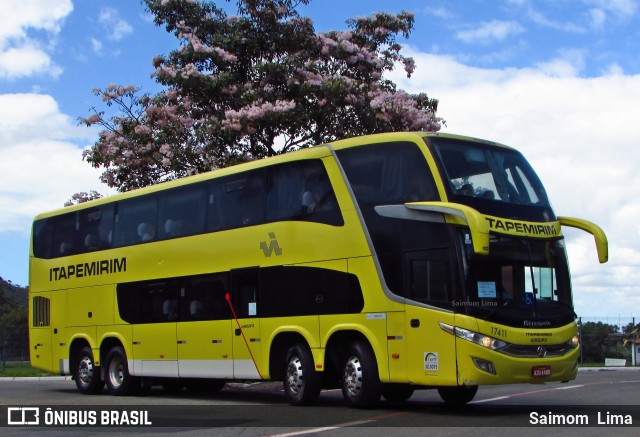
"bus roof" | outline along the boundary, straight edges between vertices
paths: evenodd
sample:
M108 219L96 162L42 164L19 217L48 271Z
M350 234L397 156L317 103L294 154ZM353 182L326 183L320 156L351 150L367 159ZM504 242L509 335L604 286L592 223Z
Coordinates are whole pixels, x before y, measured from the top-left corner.
M506 145L483 139L467 136L448 133L432 132L395 132L393 133L383 133L354 137L336 141L329 143L332 147L337 150L369 144L375 141L379 143L401 141L415 141L416 139L431 138L445 138L480 143L503 148L514 149Z

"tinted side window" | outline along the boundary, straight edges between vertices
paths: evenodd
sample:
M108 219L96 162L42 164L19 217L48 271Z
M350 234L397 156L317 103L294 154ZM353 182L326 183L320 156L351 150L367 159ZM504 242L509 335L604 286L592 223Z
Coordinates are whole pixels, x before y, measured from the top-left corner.
M302 218L306 211L303 211L303 197L305 190L305 173L304 164L295 163L293 164L276 166L269 169L269 173L267 181L267 212L266 219L270 221L298 219Z
M81 252L88 252L110 248L113 237L114 211L114 204L91 208L79 211L78 215L79 219L79 243Z
M405 278L407 278L402 295L407 298L413 300L444 308L450 308L455 297L452 285L450 261L449 262L450 250L432 250L409 252L405 253Z
M211 183L208 202L208 230L213 231L251 226L264 223L265 202L264 185L264 170L256 170L237 175L216 179Z
M225 296L228 291L228 275L225 273L221 274L215 274L192 277L188 282L185 288L183 299L184 313L183 320L223 320L231 318L231 312Z
M292 266L275 267L260 269L260 285L259 314L263 317L358 313L365 306L361 288L357 276L347 273L328 269Z
M205 229L206 203L207 195L207 188L205 184L196 184L188 186L169 190L160 194L159 205L159 238L172 238L203 233Z
M121 318L129 323L150 323L173 322L177 321L180 313L178 305L180 292L180 281L175 280L161 280L122 284L118 284L117 291L118 307Z
M144 196L126 200L118 202L114 229L113 246L123 246L156 240L157 238L157 207L156 196Z
M334 225L343 225L343 219L335 195L325 168L320 160L308 160L273 166L268 169L267 188L267 221L290 220L300 220L311 221Z
M53 253L54 258L55 257L72 255L78 251L78 246L75 241L76 219L76 213L70 213L59 216L54 219Z
M425 158L421 151L415 143L386 143L363 146L340 150L336 152L345 171L350 184L360 206L372 205L395 204L416 201L434 200L438 198L436 186Z
M40 219L42 220L35 221L33 225L33 248L34 256L38 258L44 258L46 259L54 257L53 243L54 227L54 219Z
M35 222L33 227L34 255L41 258L51 258L142 243L262 224L276 221L291 220L311 221L337 226L345 224L327 173L321 160L303 160L269 167L186 186L82 210L77 213L71 213Z
M121 318L131 324L213 320L223 320L231 318L231 313L225 295L228 290L228 274L220 273L194 276L190 277L162 279L122 284L118 284L117 291L118 307Z

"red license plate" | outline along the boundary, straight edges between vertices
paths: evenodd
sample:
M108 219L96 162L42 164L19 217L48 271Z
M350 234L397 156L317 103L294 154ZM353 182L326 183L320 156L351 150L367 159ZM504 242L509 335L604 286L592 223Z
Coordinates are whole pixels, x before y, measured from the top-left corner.
M551 366L533 366L532 369L532 376L535 377L546 377L551 376L552 372Z

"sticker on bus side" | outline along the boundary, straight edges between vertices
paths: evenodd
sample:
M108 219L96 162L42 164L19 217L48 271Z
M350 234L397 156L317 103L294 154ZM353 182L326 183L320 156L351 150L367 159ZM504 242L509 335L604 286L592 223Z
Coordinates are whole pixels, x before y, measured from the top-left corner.
M424 355L424 370L427 371L438 371L439 363L438 352L425 352Z
M386 313L367 313L366 315L366 319L369 320L381 320L386 319Z

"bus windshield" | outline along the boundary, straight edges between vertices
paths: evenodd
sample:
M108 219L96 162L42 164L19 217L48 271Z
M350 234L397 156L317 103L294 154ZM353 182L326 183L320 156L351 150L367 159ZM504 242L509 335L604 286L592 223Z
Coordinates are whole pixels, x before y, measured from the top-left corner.
M429 138L428 142L432 147L439 162L450 201L466 204L484 212L494 212L508 204L514 208L515 215L520 215L524 218L546 221L553 218L547 195L537 176L524 157L515 150L483 143L440 138Z
M465 290L465 301L453 308L461 309L480 318L513 326L537 328L561 326L574 320L575 316L573 309L569 273L563 240L549 241L518 239L506 237L492 237L490 254L485 256L474 255L470 243L467 231L463 231Z

